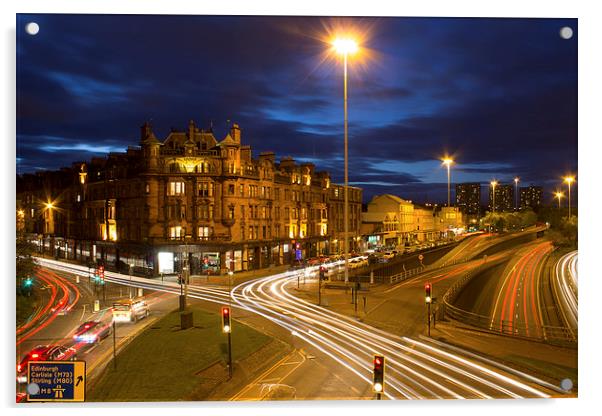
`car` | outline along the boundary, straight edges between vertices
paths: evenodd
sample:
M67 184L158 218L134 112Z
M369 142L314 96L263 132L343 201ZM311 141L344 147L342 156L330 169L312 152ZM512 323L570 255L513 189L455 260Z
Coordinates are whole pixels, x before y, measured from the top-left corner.
M78 342L91 344L100 342L103 339L110 335L111 331L111 327L110 323L103 323L99 321L87 321L80 325L76 330L73 336L74 341Z
M113 320L116 322L137 322L138 320L150 316L150 311L148 305L143 299L123 299L125 300L114 302L112 310Z
M388 260L392 259L395 255L392 251L387 251L382 253L382 257Z
M17 381L20 383L26 383L27 379L28 363L34 361L53 361L76 360L76 349L72 347L67 347L63 345L38 345L23 357L21 361L17 366Z

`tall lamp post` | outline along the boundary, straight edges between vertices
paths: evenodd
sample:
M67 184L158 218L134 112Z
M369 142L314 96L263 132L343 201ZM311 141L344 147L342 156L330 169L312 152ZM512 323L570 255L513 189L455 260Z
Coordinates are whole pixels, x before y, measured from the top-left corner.
M518 184L520 180L519 177L515 177L514 179L515 185L515 211L518 211L518 197L519 199L518 190Z
M47 229L43 231L49 235L54 235L54 219L52 210L55 208L53 202L48 202L44 204L46 211L45 215L47 216L47 225L48 223ZM54 257L55 251L54 242L54 238L50 238L50 253L51 257ZM46 220L45 225L46 227Z
M447 180L448 184L447 195L448 199L447 206L450 207L451 205L451 174L450 167L454 162L451 158L447 157L442 160L442 164L446 165L447 169Z
M356 41L348 38L337 38L331 43L337 53L343 56L344 72L344 188L344 254L345 258L344 269L344 279L347 284L348 280L348 271L349 251L348 230L349 226L348 221L349 212L348 189L348 101L347 84L348 72L347 70L348 56L357 52L358 48Z
M570 220L571 216L571 185L575 180L576 179L572 176L568 176L564 178L564 180L568 186L568 217Z
M492 212L495 212L495 189L498 183L498 182L494 180L495 181L491 181L492 193Z
M564 195L562 192L558 191L553 195L558 199L558 205L559 211L561 208L561 198L565 196Z

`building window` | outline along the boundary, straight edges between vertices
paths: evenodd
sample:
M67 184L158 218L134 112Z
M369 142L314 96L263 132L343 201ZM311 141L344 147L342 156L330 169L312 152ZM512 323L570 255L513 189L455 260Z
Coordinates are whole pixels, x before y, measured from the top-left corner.
M229 184L228 187L228 194L230 195L234 195L235 191L235 185L233 184Z
M179 226L174 226L169 228L169 237L172 239L179 239L183 238L185 233L185 229L183 227Z
M150 194L150 184L147 183L145 186L145 192L147 195Z
M185 193L185 183L180 181L174 182L176 181L172 182L169 182L168 187L168 194L169 196L180 195L184 195Z
M213 195L213 183L209 182L202 182L198 184L198 196L205 197L212 197Z
M240 184L239 187L239 192L241 197L244 197L244 184Z
M202 227L198 227L198 237L201 238L207 238L211 236L212 232L212 227L204 226L200 226Z
M212 220L213 218L213 206L211 205L202 205L197 207L197 218L204 220Z
M229 206L229 217L227 218L232 219L236 218L235 217L235 210L234 206Z

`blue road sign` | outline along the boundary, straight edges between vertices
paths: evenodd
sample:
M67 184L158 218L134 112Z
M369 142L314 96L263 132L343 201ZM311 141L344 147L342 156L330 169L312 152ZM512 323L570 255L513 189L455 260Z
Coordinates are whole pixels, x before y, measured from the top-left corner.
M28 364L28 401L69 402L85 400L85 386L86 366L84 361L30 361Z
M297 249L295 253L296 255L296 260L302 260L302 251L299 249Z

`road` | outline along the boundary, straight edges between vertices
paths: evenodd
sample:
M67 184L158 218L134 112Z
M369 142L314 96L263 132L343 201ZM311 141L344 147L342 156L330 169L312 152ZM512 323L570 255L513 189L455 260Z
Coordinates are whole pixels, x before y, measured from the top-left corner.
M102 294L93 284L89 284L87 277L76 283L76 275L40 267L35 278L39 283L35 289L49 293L43 298L47 301L32 317L29 321L17 329L16 343L17 363L31 350L38 345L60 345L75 349L75 359L86 361L86 370L88 378L97 374L111 358L113 349L112 335L96 344L76 343L73 339L74 332L84 321L97 320L108 324L113 320L110 311L106 306L93 313L94 299L102 298ZM120 324L116 326L115 338L118 348L138 333L153 320L177 307L177 297L161 291L147 293L145 297L151 311L150 317L131 324ZM119 288L115 285L110 285L107 295L107 304L121 295L127 295L127 288ZM17 385L17 392L22 393L26 384L22 383Z
M417 331L414 336L400 336L359 321L354 318L317 305L301 297L296 288L298 275L294 272L285 272L244 282L232 288L230 292L225 287L189 286L189 297L225 305L231 301L240 315L251 312L286 330L294 340L296 348L303 351L304 360L291 358L292 367L297 365L299 369L288 374L282 369L274 368L279 374L259 380L254 385L278 384L290 387L297 399L374 398L371 391L372 355L379 352L387 357L386 385L385 399L455 398L492 398L547 397L564 394L559 388L523 373L509 370L501 364L442 343L423 339ZM467 267L477 267L479 260L441 271L437 270L393 288L401 293L413 293L402 288L412 287L416 291L421 288L425 279L430 279L440 285L448 284ZM152 290L178 294L181 288L174 282L166 282L105 272L106 280ZM423 294L408 300L409 319L414 327L421 327L424 318ZM77 273L79 266L44 259L43 265ZM255 389L254 399L262 399L266 389ZM315 382L308 382L311 373L323 376ZM327 388L338 381L347 393L341 393L341 388Z
M551 241L537 241L518 251L508 265L505 273L499 282L491 316L491 327L498 327L501 332L522 335L529 337L540 338L545 338L545 326L555 326L556 322L550 322L549 315L542 310L549 305L550 299L546 298L541 290L542 269L548 255L554 250Z
M552 288L557 302L564 326L570 329L571 333L576 336L578 325L578 277L577 273L578 257L578 251L576 250L562 256L555 264L554 269L552 283Z

